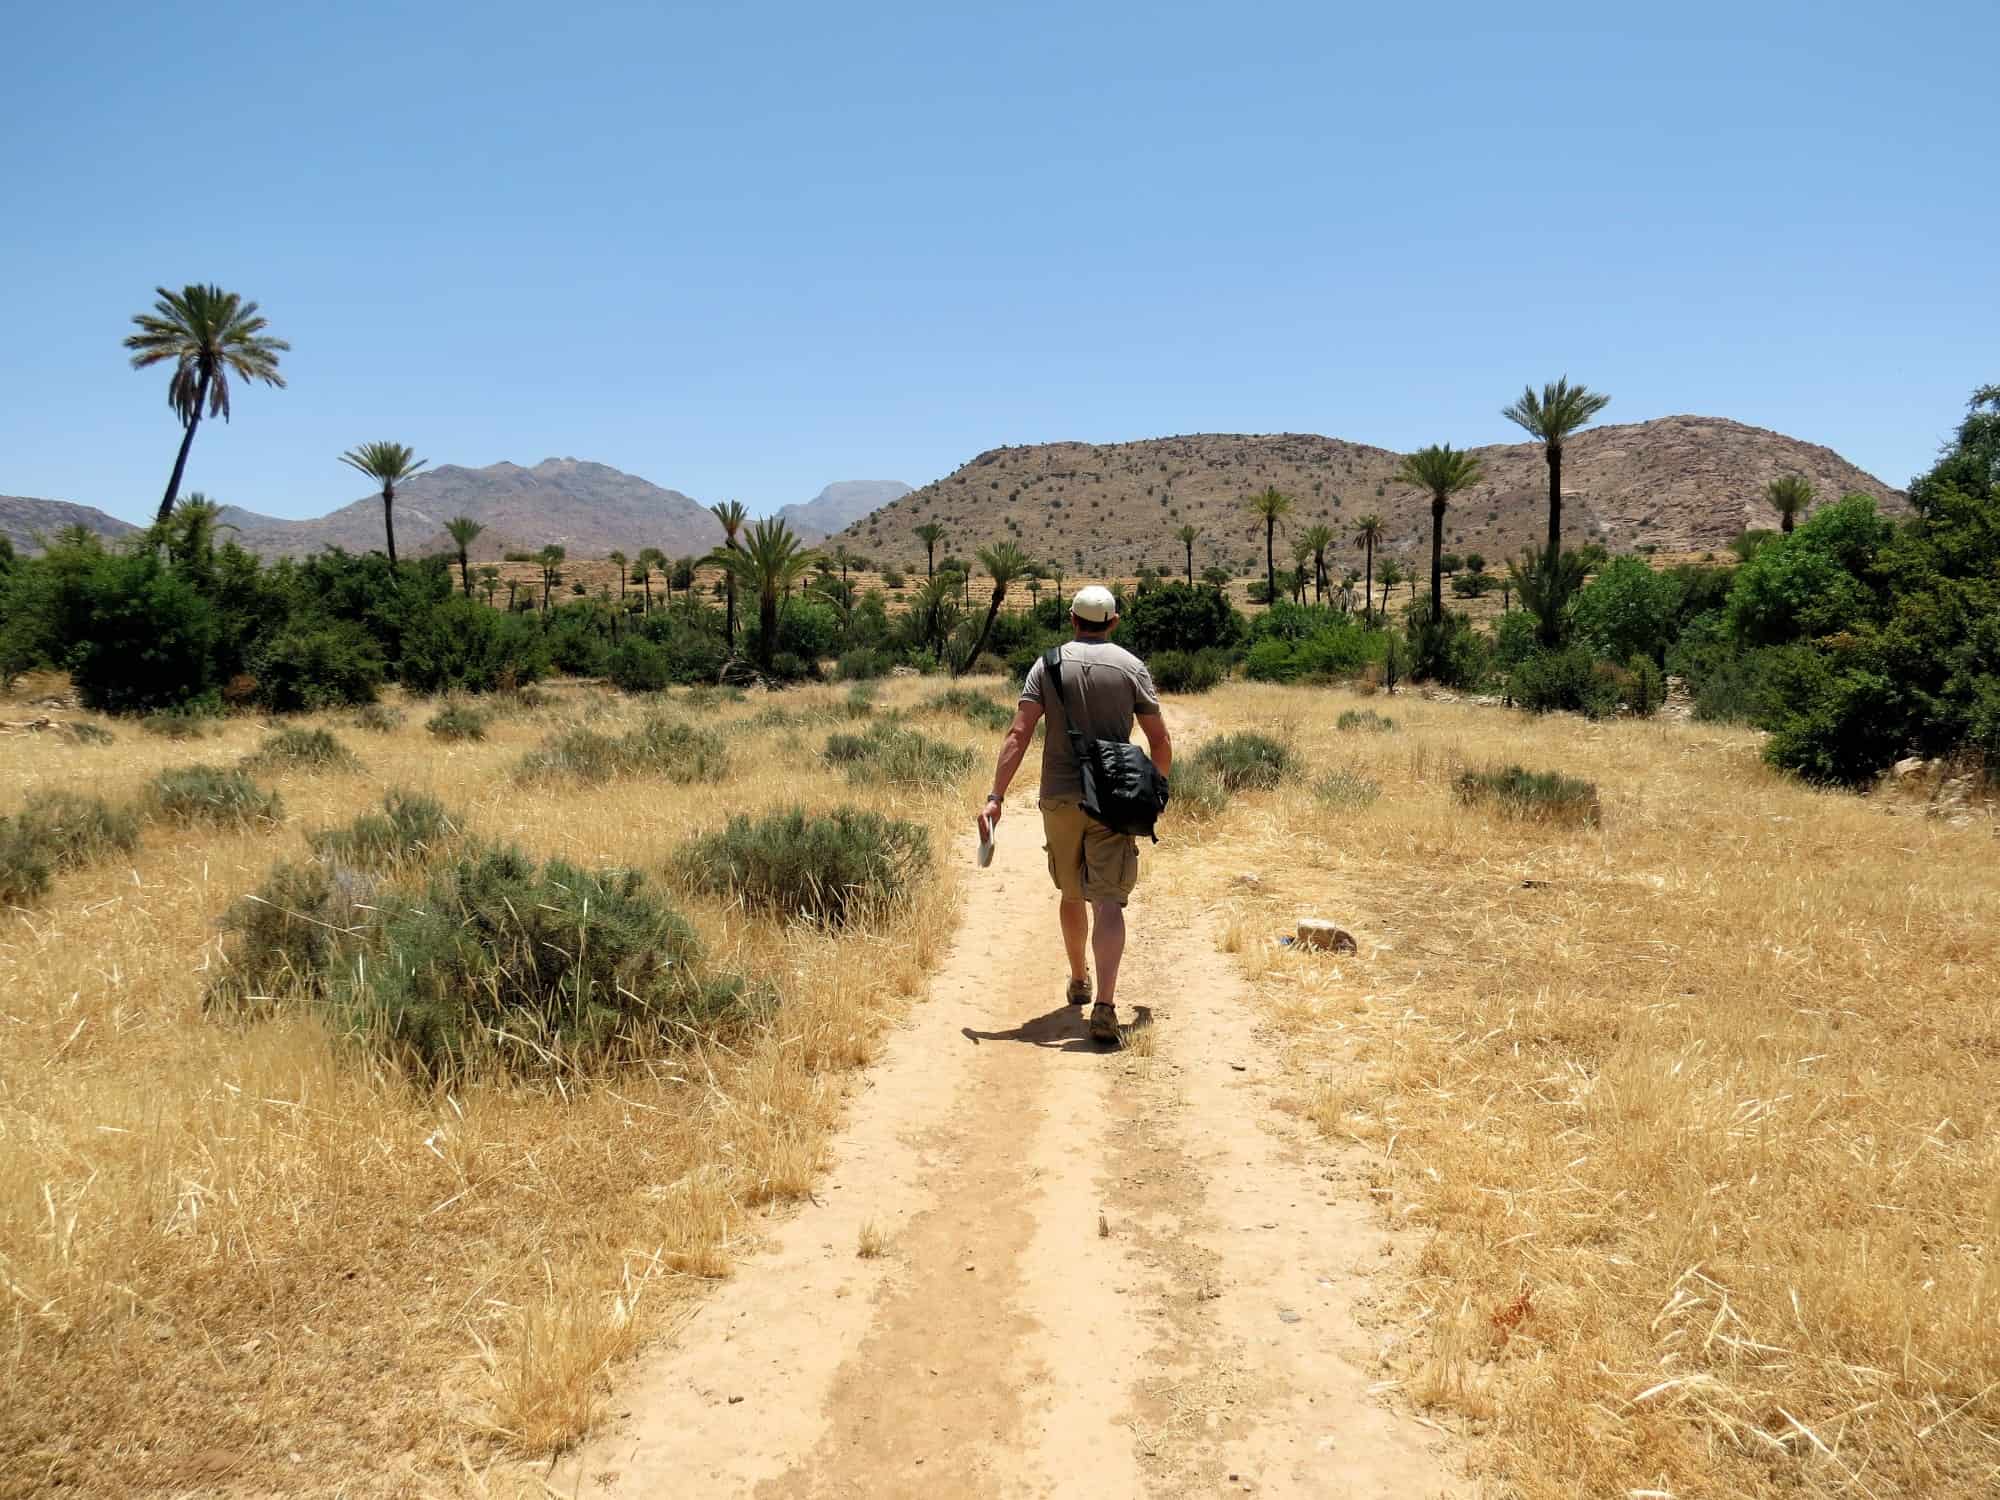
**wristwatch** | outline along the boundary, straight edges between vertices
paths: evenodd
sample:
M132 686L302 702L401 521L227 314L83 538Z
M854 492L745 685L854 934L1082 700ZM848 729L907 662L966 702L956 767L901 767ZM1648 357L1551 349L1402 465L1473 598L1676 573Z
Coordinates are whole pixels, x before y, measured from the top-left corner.
M1001 804L1005 800L996 792L990 791L986 800L990 804Z

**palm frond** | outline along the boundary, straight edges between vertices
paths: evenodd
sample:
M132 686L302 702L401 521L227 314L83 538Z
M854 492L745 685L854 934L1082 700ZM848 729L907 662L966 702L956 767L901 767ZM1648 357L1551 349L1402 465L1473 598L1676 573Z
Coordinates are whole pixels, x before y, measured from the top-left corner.
M1525 387L1521 397L1502 409L1501 415L1521 427L1544 444L1559 447L1565 438L1595 417L1610 401L1609 395L1592 392L1582 385L1572 385L1565 375L1554 382L1546 383L1539 394L1530 386Z
M339 461L386 486L402 482L426 466L428 460L418 459L410 446L396 442L383 440L362 444L339 455Z

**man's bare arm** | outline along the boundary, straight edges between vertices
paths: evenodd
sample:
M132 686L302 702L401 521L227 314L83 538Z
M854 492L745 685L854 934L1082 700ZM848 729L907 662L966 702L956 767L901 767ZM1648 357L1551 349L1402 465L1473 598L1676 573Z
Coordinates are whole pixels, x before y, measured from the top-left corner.
M1019 703L1016 716L1006 732L1000 749L992 787L993 797L1003 802L1008 789L1033 738L1036 726L1042 717L1042 706L1029 700ZM993 804L997 816L998 801Z
M1157 713L1134 716L1147 742L1150 756L1157 770L1163 775L1170 775L1173 754L1171 738L1163 716Z

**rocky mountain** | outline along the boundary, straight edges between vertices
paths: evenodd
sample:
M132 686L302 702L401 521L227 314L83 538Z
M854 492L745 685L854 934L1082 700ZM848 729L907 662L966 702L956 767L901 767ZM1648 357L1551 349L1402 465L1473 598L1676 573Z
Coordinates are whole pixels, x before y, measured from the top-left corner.
M130 534L141 529L93 507L65 501L15 496L0 496L0 532L21 555L42 551L42 541L66 526L81 525L107 540Z
M939 557L1011 538L1032 558L1077 572L1126 575L1145 563L1180 568L1184 551L1172 534L1183 525L1196 525L1195 568L1219 562L1240 573L1263 567L1263 532L1243 501L1273 484L1296 500L1293 522L1280 536L1281 560L1289 566L1287 535L1322 521L1336 529L1346 558L1357 518L1373 512L1386 522L1389 556L1428 561L1429 501L1392 480L1401 455L1389 450L1311 434L1204 434L1107 445L1066 442L995 449L851 525L838 539L882 563L921 565L925 549L911 528L934 519L947 530ZM1905 495L1823 447L1723 418L1672 416L1586 430L1566 444L1563 472L1566 538L1598 541L1616 552L1650 546L1666 553L1717 549L1745 529L1778 524L1761 496L1770 478L1801 472L1815 484L1821 501L1860 491L1894 513L1908 509ZM1493 564L1545 535L1547 478L1540 445L1525 443L1480 447L1485 481L1454 500L1447 522L1447 548L1481 553Z
M911 486L897 481L875 480L853 480L830 483L810 502L784 506L774 514L787 522L797 534L809 541L815 541L832 536L878 509L911 493Z
M550 458L530 468L504 462L478 469L445 464L422 472L397 489L395 520L399 554L410 556L453 549L442 523L451 516L467 515L487 528L471 550L476 558L491 561L510 550L531 552L551 543L563 546L572 558L595 558L615 549L631 554L652 545L671 556L704 553L722 540L722 529L710 512L690 497L605 465L571 458ZM384 546L382 507L377 493L312 520L285 520L227 506L221 520L238 528L234 540L265 557L300 556L331 545L361 553Z

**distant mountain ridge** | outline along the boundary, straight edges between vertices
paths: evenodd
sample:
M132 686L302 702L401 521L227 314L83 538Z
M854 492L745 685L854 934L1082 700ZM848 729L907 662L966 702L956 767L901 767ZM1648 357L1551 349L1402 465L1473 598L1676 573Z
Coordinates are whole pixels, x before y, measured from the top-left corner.
M107 540L131 534L140 529L97 508L66 501L17 496L0 496L0 533L23 555L39 552L44 541L66 526L81 525Z
M830 483L810 502L784 506L774 514L808 542L815 542L827 538L911 492L911 486L899 481L853 480Z
M1264 535L1244 501L1270 485L1293 497L1295 512L1279 538L1280 565L1290 567L1290 544L1300 531L1322 521L1334 529L1342 564L1359 551L1352 538L1359 517L1373 512L1384 520L1387 539L1379 554L1428 565L1429 499L1392 478L1402 456L1390 450L1312 434L1200 434L1115 444L1064 442L994 449L848 527L837 539L886 564L922 565L925 551L912 528L934 519L946 528L938 556L1012 539L1033 559L1081 574L1128 575L1144 563L1179 570L1186 555L1172 534L1184 524L1199 527L1194 567L1220 562L1238 573L1263 567ZM1649 547L1668 552L1716 549L1747 528L1778 525L1762 493L1780 473L1803 473L1817 488L1819 505L1854 492L1872 495L1888 514L1907 511L1907 496L1824 447L1726 419L1685 415L1586 429L1564 445L1565 538L1598 541L1617 552ZM1447 519L1446 548L1481 552L1492 566L1545 536L1548 479L1541 445L1526 442L1473 449L1485 468L1482 483L1454 498Z
M573 557L600 557L612 549L633 553L652 545L671 555L703 553L722 541L722 528L709 510L690 497L603 464L569 458L549 458L529 468L506 461L479 469L446 464L420 473L396 489L395 521L399 553L412 556L453 549L442 524L452 516L467 515L486 528L471 550L476 558L491 561L507 550L536 550L547 544L561 545ZM306 520L277 519L229 505L221 520L238 528L234 540L265 557L300 556L333 545L355 553L381 549L384 539L380 494L355 501L323 517Z

